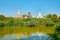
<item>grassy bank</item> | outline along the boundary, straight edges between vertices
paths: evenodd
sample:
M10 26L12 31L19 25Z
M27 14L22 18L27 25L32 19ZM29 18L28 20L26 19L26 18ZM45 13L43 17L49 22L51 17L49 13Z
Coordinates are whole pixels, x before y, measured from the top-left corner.
M16 26L18 27L12 26L14 27L10 26L12 27L6 27L0 28L0 36L3 36L7 34L12 34L21 33L26 34L26 32L28 36L29 35L32 33L36 32L40 32L48 34L50 34L54 33L55 28L53 27L46 27L42 26L38 27L20 27Z

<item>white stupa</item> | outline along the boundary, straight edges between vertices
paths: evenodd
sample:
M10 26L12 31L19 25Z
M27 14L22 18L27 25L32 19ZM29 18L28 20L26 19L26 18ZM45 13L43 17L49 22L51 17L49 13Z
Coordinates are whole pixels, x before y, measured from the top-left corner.
M40 11L36 18L43 18L43 15L41 13Z
M22 18L21 11L20 13L20 9L19 7L17 14L17 18Z

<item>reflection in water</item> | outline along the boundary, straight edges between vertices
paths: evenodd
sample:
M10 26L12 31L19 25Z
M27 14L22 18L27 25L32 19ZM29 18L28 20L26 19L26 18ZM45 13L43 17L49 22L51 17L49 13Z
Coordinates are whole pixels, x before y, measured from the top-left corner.
M5 36L0 38L0 40L12 40L16 39L16 35L14 34L10 35L5 35Z
M48 35L41 33L34 33L30 36L26 36L22 34L23 35L17 34L18 35L14 34L10 35L5 35L5 36L0 38L0 40L48 40Z
M42 33L38 34L40 33L34 33L29 37L22 38L19 40L48 40L48 35Z

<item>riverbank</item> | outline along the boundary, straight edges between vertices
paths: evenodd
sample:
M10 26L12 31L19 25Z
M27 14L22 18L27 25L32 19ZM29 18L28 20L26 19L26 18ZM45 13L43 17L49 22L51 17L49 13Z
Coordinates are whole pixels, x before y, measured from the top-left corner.
M37 32L41 32L47 34L53 34L55 29L54 27L47 27L43 26L37 27L20 27L16 26L18 27L12 26L10 27L6 27L0 28L0 37L1 37L7 34L19 34L17 33L26 34L27 32L27 35L31 35L31 33Z

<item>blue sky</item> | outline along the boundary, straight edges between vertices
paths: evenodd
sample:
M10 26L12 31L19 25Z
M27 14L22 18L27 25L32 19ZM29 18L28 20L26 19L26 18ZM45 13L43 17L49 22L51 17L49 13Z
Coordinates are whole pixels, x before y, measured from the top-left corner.
M36 14L37 16L39 11L44 15L51 13L57 13L55 14L60 15L60 0L0 0L0 14L2 14L6 16L16 16L17 14L18 9L19 7L22 14L27 14L25 13L31 12L31 14L36 16Z

